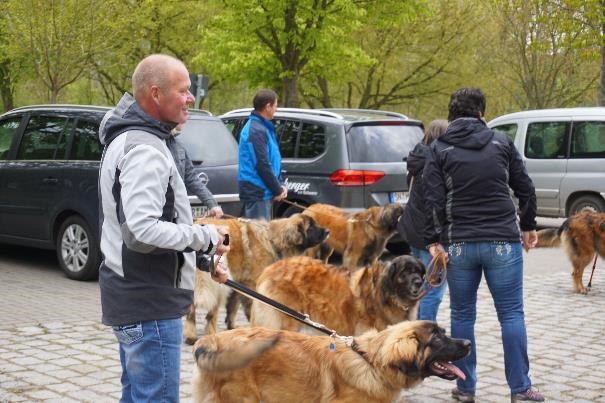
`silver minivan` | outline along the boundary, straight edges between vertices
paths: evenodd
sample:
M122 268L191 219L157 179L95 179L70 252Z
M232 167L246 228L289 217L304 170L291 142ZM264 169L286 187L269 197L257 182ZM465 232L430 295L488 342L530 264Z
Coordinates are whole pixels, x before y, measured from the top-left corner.
M605 212L605 107L589 107L585 108L569 108L534 110L507 114L492 120L487 124L490 128L503 132L511 137L524 160L529 174L535 185L539 216L556 217L566 217L583 210Z

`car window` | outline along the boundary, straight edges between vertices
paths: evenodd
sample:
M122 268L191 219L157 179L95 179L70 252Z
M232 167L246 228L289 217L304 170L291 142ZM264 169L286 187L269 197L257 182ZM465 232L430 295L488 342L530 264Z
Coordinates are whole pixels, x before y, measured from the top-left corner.
M101 159L103 148L99 141L98 136L99 123L79 120L74 131L74 137L72 146L71 157L70 159L77 160L85 160L96 161Z
M247 118L226 118L228 119L223 119L223 121L228 131L230 131L233 136L238 143L239 139L240 133L247 120Z
M66 151L66 141L64 131L68 119L64 117L48 116L32 116L29 120L17 152L17 159L26 160L43 160L64 159Z
M302 130L300 136L299 143L298 158L314 158L320 155L324 152L326 145L325 129L323 125L308 123L303 123Z
M493 127L493 130L502 132L505 134L514 141L514 140L516 136L518 125L513 123L511 124L506 124Z
M411 150L423 137L422 129L418 126L406 125L368 125L366 126L353 126L348 134L349 156L351 162L402 162L404 157L408 155Z
M573 126L573 132L572 137L570 158L605 158L605 122L599 121L595 121L593 122L575 122Z
M238 160L238 147L237 143L223 122L219 119L189 119L183 127L182 132L178 138L185 146L189 156L195 164L206 166L215 166L229 164L237 164Z
M0 160L7 160L10 149L12 140L19 126L22 117L15 117L13 118L7 119L0 122Z
M295 154L297 137L300 129L301 123L300 121L287 119L274 119L273 122L278 139L280 152L282 158L294 158Z
M567 151L567 141L569 130L569 122L533 122L528 125L525 148L525 154L527 158L542 159L565 158Z

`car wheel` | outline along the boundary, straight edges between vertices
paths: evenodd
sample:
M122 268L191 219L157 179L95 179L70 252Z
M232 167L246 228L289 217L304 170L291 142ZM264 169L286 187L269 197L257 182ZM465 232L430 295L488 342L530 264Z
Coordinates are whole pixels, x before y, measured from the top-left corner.
M569 211L570 216L584 211L595 212L605 212L605 203L602 198L592 195L588 195L577 198L571 205Z
M100 263L100 246L89 225L80 216L69 216L61 225L57 235L56 244L57 255L60 266L68 278L76 280L89 280L97 277Z

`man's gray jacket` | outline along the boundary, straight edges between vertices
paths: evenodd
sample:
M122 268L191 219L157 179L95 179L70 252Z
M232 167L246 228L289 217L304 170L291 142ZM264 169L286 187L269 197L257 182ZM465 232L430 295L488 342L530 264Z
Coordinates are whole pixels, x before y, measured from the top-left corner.
M103 258L99 273L103 322L108 325L123 325L146 321L178 318L186 314L192 301L195 275L196 250L212 254L217 247L218 235L214 227L193 224L191 209L184 184L166 144L174 125L163 123L146 114L129 94L125 94L116 107L104 116L99 133L101 143L105 145L99 176L101 247Z

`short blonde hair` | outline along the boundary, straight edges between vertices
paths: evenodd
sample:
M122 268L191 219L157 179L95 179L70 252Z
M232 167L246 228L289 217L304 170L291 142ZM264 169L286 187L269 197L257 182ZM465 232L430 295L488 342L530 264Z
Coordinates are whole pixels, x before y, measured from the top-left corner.
M178 59L168 55L160 54L152 54L140 61L133 73L132 78L133 95L136 100L144 95L151 86L155 85L162 89L167 88L170 84L172 67L177 66L184 66L183 62Z

